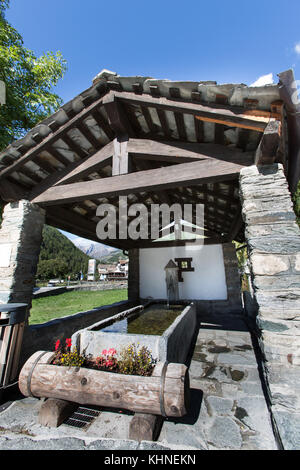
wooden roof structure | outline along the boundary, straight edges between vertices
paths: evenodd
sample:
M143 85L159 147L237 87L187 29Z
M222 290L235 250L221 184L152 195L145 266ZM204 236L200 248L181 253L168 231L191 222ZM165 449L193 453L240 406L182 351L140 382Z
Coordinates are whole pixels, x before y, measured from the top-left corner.
M299 156L295 149L299 133L295 124L295 106L291 99L292 70L281 74L279 84L253 88L242 84L229 84L219 85L215 82L178 82L141 77L122 77L105 69L94 80L92 86L66 104L57 112L39 124L23 138L15 142L0 154L0 197L6 201L15 201L24 198L38 204L46 210L46 223L86 238L99 241L96 234L97 217L96 210L100 203L118 204L119 195L127 195L130 203L141 202L147 206L153 203L205 203L205 217L206 243L221 243L233 240L243 241L244 235L238 184L238 178L241 168L248 165L281 162L284 166L291 187L295 188L299 178ZM149 240L124 240L116 239L102 242L123 249L152 246ZM168 243L181 244L180 240ZM155 246L164 246L156 242ZM288 142L292 139L293 147Z

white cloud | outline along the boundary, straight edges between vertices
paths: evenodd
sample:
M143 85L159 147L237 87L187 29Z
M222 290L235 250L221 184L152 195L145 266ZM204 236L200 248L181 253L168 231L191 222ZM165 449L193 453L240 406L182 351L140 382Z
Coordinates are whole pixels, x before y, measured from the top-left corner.
M273 74L271 72L270 74L264 75L260 77L253 83L249 86L254 87L264 86L266 85L273 84L274 82L273 78Z
M294 50L296 53L296 54L300 55L300 42L296 43L298 44L295 44Z

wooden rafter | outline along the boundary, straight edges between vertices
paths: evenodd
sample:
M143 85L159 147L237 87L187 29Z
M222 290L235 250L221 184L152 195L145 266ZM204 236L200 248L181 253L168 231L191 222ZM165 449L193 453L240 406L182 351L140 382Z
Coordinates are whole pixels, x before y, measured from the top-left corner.
M127 194L150 190L158 190L181 186L188 186L197 184L227 180L237 179L239 173L244 164L241 164L225 162L212 159L208 160L181 164L155 169L130 174L71 184L51 187L32 201L41 204L59 204L63 202L70 202L117 194Z
M263 132L270 118L249 115L244 108L242 108L226 105L211 105L198 104L176 100L176 101L165 98L149 96L145 94L141 95L137 95L129 92L109 92L104 98L104 102L107 104L118 100L123 103L141 105L145 107L155 107L157 111L171 111L175 113L193 114L197 120L212 122L233 127L238 127L255 130L259 132Z

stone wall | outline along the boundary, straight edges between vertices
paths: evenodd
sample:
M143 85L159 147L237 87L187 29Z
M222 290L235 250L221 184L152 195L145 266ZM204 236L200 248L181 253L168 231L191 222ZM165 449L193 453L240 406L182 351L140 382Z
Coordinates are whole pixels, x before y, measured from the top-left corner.
M63 340L72 336L77 331L87 327L103 319L107 318L116 314L133 306L133 302L126 300L109 305L105 305L88 311L79 312L75 314L64 317L58 318L42 324L28 326L25 332L20 366L35 352L41 350L46 350L50 351L54 349L54 344L57 339Z
M3 214L3 219L0 234L0 303L6 303L19 302L31 305L32 290L35 283L35 278L42 237L42 231L44 223L44 211L37 206L32 204L24 200L14 203L10 203L5 206Z
M246 168L241 171L240 182L243 215L246 226L245 235L247 240L254 294L258 307L257 324L262 333L262 347L267 360L287 364L300 364L300 322L300 230L297 224L287 183L281 165L277 164L259 168L255 167Z
M245 234L248 246L249 261L254 298L252 305L256 304L256 331L260 348L262 371L275 432L279 441L284 449L300 449L300 443L300 301L300 231L297 224L289 191L282 165L274 164L269 166L243 168L240 174L240 192L243 216L246 225Z

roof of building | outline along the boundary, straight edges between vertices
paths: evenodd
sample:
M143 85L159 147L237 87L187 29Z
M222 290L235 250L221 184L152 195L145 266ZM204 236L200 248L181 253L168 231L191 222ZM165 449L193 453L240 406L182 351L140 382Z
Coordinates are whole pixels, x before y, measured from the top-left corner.
M242 239L243 232L238 187L238 174L241 167L253 164L264 132L273 139L284 131L284 127L278 128L285 119L281 88L278 84L254 87L243 84L218 84L213 81L198 82L159 80L148 77L123 77L104 69L94 78L92 86L61 107L57 112L37 125L21 139L13 143L0 154L0 195L6 202L26 198L46 209L46 223L87 238L97 240L96 225L99 219L95 214L99 203L108 202L117 206L117 196L126 194L130 203L139 202L146 204L166 202L173 203L197 202L205 204L205 228L208 240ZM107 244L125 249L137 246L148 246L147 243L115 240L106 240ZM277 146L273 161L287 163L287 149L277 141ZM126 166L124 171L116 154L125 154L122 165Z

